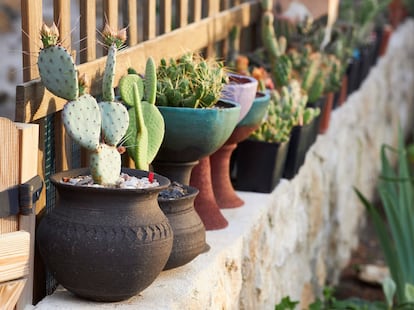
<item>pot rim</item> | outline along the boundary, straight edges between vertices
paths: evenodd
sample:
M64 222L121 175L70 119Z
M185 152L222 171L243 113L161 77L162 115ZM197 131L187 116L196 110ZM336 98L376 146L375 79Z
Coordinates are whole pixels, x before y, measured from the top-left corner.
M78 192L78 191L99 192L129 193L142 193L156 191L160 191L167 188L171 183L169 179L161 175L154 172L154 179L158 180L159 186L144 188L118 188L104 187L82 186L75 186L70 184L62 183L61 181L62 177L75 177L81 175L85 175L89 174L90 170L87 166L82 168L71 169L59 172L51 175L49 179L54 186ZM144 177L149 172L147 171L129 168L122 168L121 171L128 174L132 176L140 177Z
M199 189L195 187L189 185L183 184L180 185L189 192L185 195L177 198L163 198L159 196L158 197L158 201L165 202L176 200L180 201L183 200L188 199L195 196L199 194Z

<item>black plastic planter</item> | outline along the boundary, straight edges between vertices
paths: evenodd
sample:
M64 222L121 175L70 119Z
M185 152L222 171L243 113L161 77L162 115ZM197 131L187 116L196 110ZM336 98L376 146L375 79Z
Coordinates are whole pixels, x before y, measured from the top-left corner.
M314 121L306 125L302 126L296 126L292 129L286 161L284 170L283 177L287 179L292 179L297 173L304 162L306 154L309 148L315 140L314 135Z
M289 142L277 143L269 143L260 141L246 140L238 144L236 162L237 175L235 185L235 189L243 191L249 191L265 193L270 193L276 186L279 182L282 176L286 159Z

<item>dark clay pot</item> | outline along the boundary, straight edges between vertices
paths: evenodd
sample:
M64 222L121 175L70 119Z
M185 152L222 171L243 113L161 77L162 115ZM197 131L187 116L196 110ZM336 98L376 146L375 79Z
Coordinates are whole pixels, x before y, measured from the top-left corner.
M199 191L194 187L183 185L184 189L186 189L188 194L179 198L163 198L159 197L158 200L160 207L168 219L173 231L174 237L172 250L164 270L170 269L182 266L188 263L200 254L204 252L209 247L206 243L206 235L205 228L199 216L194 208L194 201Z
M235 185L235 189L243 191L249 191L265 193L271 193L281 179L285 164L289 141L281 143L270 143L261 141L245 140L238 144L236 161L237 169L237 175Z
M168 179L157 174L154 176L161 186L145 189L117 189L74 186L60 183L61 177L72 177L89 174L88 169L81 168L56 174L50 178L59 193L56 206L40 223L37 232L37 240L41 256L57 282L76 295L98 301L121 301L136 295L150 285L164 268L170 254L173 242L173 232L166 217L158 206L157 195L171 183ZM139 177L146 176L148 172L126 168L123 172Z

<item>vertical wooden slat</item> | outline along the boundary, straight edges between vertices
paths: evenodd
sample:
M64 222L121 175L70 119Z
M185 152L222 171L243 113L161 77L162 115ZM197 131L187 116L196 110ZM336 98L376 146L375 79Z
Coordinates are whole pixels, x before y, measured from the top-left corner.
M105 0L103 1L104 15L104 21L108 22L108 24L115 30L119 29L118 28L118 0Z
M172 0L161 0L160 3L160 32L161 34L170 32L171 31L172 13Z
M220 0L207 0L207 15L210 17L219 12L220 6Z
M189 3L188 0L178 0L177 5L177 26L179 27L183 27L187 25L188 23L188 7Z
M59 171L66 170L71 168L71 151L72 141L67 135L65 130L63 124L61 117L61 112L55 114L56 119L55 123L56 127L55 131L56 135L56 142L55 144L57 149L56 154L56 169ZM71 22L70 5L70 1L64 0L54 0L54 18L55 22L58 26L62 43L68 50L71 50Z
M38 77L37 60L37 53L41 45L40 41L38 40L42 22L42 0L21 0L22 28L22 50L24 51L23 56L23 80L26 82Z
M96 59L96 0L80 0L80 62L82 63L90 61Z
M0 117L0 191L5 190L12 186L19 184L19 162L17 154L19 154L19 142L18 131L13 122L8 119ZM16 216L11 216L9 217L0 219L0 233L12 232L18 230L18 222Z
M206 48L206 57L214 57L216 56L215 43L213 32L211 28L209 26L209 30L208 37L210 38L210 42ZM207 3L207 16L210 17L218 13L219 12L220 4L220 0L207 0L206 5Z
M138 42L138 32L137 11L137 0L127 0L127 18L128 24L127 22L128 30L128 44L129 46L133 46L137 44Z
M144 27L143 38L145 40L149 40L155 38L156 34L156 1L152 0L144 0L143 11L143 29Z
M39 131L38 125L32 124L24 124L16 123L17 128L19 129L20 159L20 183L25 183L37 174L38 157ZM28 305L32 305L33 299L34 262L35 240L35 228L36 216L35 212L33 214L19 217L19 229L24 230L30 233L29 266L29 272L27 277L27 281L17 305L17 310L23 309Z
M59 29L61 42L63 46L69 50L71 49L71 24L70 5L70 1L62 0L54 0L53 11L54 9L54 20Z
M193 16L194 22L201 20L202 14L202 4L201 0L193 0L194 4L193 5Z

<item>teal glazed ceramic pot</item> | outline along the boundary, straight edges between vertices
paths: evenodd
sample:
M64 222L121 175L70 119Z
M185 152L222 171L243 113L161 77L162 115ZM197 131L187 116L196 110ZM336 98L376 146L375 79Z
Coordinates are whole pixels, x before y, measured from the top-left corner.
M230 136L237 124L240 114L240 105L234 101L222 99L212 108L201 109L197 108L173 107L160 106L158 107L164 118L165 124L165 132L164 139L155 160L161 162L187 162L196 161L203 157L208 156L222 146Z
M266 113L268 108L270 99L270 95L267 91L262 93L258 92L253 102L252 106L245 117L238 123L237 127L248 126L256 125L256 126L261 124Z

